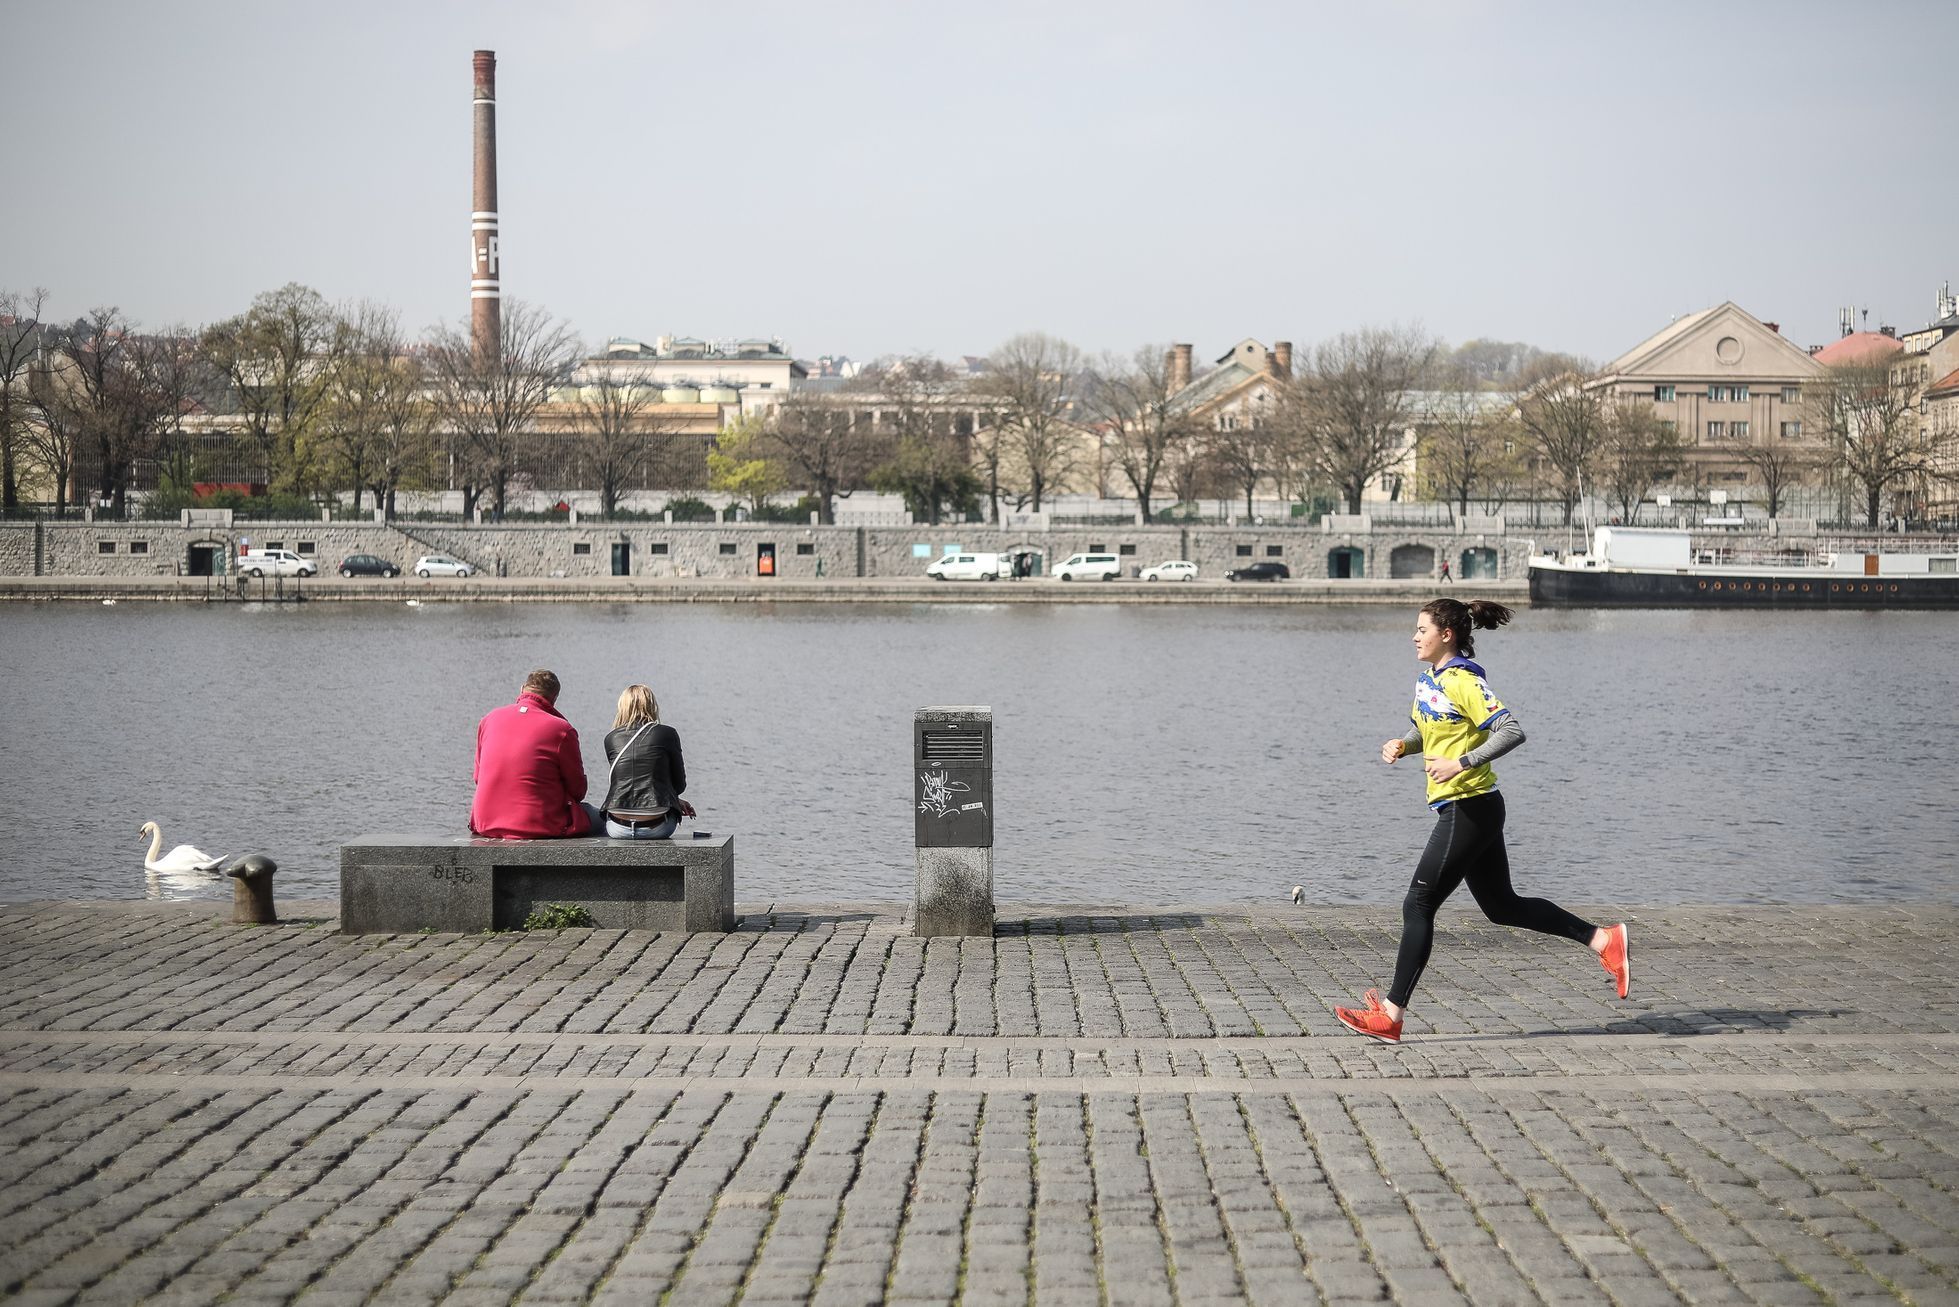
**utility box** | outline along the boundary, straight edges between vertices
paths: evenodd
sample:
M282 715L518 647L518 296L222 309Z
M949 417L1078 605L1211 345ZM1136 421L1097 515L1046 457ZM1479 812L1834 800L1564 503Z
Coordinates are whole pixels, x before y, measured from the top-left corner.
M993 724L990 706L938 706L918 709L914 719L913 751L916 864L914 933L921 936L992 936L994 922L992 876L993 828Z

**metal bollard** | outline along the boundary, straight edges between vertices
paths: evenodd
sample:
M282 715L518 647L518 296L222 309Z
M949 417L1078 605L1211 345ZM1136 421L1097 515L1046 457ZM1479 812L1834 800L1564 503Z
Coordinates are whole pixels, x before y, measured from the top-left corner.
M913 747L916 863L914 933L919 936L992 936L994 921L993 882L993 725L991 708L984 706L923 707L915 713Z
M277 869L276 861L262 854L249 854L234 860L224 868L224 874L234 879L233 924L277 924L273 893L273 875Z

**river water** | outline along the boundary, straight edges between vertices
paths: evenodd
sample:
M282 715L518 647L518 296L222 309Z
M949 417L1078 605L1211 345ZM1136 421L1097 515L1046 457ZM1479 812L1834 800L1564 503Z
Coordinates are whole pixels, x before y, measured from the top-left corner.
M736 835L738 900L801 902L909 898L912 873L910 729L917 706L987 703L996 711L996 894L1003 902L1282 902L1297 883L1311 902L1397 903L1430 824L1417 767L1379 763L1379 743L1405 726L1413 684L1412 611L1374 607L474 604L149 605L0 607L0 900L226 896L230 882L159 880L144 873L141 822L217 854L261 849L278 859L281 898L335 896L338 843L360 833L465 830L475 723L539 664L558 670L591 773L603 776L602 736L621 686L645 680L682 736L699 828ZM1510 628L1480 635L1479 658L1528 731L1528 744L1499 764L1517 886L1575 904L1959 900L1952 793L1959 697L1926 679L1957 628L1950 614L1524 611Z

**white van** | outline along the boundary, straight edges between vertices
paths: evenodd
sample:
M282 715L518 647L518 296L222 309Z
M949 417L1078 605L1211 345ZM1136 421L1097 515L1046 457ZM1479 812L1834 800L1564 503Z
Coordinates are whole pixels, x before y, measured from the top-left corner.
M1112 580L1121 574L1121 564L1116 554L1102 553L1085 553L1074 555L1051 568L1051 574L1063 581L1087 579Z
M312 577L317 573L316 561L282 549L249 550L236 558L236 574L244 576L285 576Z
M997 581L1006 569L999 553L962 553L944 555L927 566L926 575L939 580L966 580Z

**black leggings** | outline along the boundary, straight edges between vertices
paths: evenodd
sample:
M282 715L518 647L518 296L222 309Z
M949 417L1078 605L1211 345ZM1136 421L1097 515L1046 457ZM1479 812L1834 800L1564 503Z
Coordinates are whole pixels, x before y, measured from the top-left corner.
M1442 904L1465 879L1482 912L1495 923L1563 936L1589 945L1595 927L1545 899L1520 897L1513 891L1502 833L1506 807L1500 793L1493 792L1449 803L1439 810L1437 823L1426 846L1403 904L1404 927L1389 1002L1405 1008L1431 954L1434 917Z

